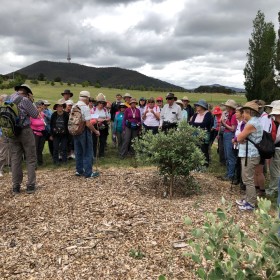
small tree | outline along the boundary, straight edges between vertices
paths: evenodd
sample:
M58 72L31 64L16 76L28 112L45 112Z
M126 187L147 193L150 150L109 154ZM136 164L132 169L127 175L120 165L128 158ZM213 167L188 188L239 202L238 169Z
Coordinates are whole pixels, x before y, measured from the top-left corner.
M169 196L172 197L174 181L177 175L178 176L190 177L190 172L195 169L199 168L205 163L205 159L199 147L205 136L204 132L200 129L190 126L187 122L182 121L177 129L172 129L165 133L160 131L158 134L154 135L149 131L143 135L140 139L135 140L132 147L135 149L137 160L141 161L145 163L154 164L158 167L160 174L170 179Z

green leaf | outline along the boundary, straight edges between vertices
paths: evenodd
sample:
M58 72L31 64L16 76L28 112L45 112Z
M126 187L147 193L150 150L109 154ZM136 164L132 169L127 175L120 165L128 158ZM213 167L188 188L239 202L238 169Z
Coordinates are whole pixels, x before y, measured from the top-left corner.
M221 219L220 220L224 221L226 218L226 216L222 209L218 208L216 214L217 212L217 216Z
M200 260L199 256L192 254L192 260L197 263L200 264L201 262L201 258Z
M221 201L223 205L225 205L226 201L224 197L222 197Z
M237 259L237 255L236 251L232 248L228 248L228 253L231 258L231 259L236 260Z
M236 275L235 278L235 280L244 280L245 279L245 275L243 271L241 270L239 270Z
M191 225L192 223L192 221L190 217L189 216L185 216L187 217L184 217L184 223L187 225Z
M199 268L197 271L197 275L202 279L206 279L206 275L207 277L205 270L203 268Z
M158 280L166 280L165 276L164 275L160 275L158 278Z

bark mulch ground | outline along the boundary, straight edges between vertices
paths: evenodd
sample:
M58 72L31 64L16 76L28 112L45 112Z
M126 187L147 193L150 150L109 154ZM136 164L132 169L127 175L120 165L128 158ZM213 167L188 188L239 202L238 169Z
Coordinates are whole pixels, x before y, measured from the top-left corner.
M154 168L110 168L101 170L101 176L96 179L85 179L74 176L73 170L62 169L37 171L38 188L35 194L27 195L23 187L21 194L14 196L11 192L11 176L7 174L0 182L0 279L157 279L159 275L164 274L170 279L195 279L192 261L182 255L186 248L175 248L177 244L191 237L183 221L184 216L189 215L198 226L204 223L204 212L215 211L221 204L221 196L231 202L239 197L238 186L231 192L229 183L220 181L210 174L197 172L194 176L201 186L200 194L184 195L182 191L176 191L172 200L162 197L163 190L162 181ZM253 222L254 216L248 213L242 213L233 206L232 215L236 217L241 224L246 225Z

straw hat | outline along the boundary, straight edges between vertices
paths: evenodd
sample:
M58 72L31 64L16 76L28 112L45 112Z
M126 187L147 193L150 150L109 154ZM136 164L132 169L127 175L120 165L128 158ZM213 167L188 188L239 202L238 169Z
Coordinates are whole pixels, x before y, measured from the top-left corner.
M53 110L57 110L57 106L62 106L64 109L66 106L65 102L63 102L59 100L59 101L56 102L53 107Z
M185 101L189 101L189 98L186 96L185 96L180 100Z
M177 99L176 104L183 106L183 104L182 100L178 100Z
M230 107L234 109L238 108L237 107L237 103L233 100L227 100L224 105L228 107Z
M258 114L259 112L259 105L254 101L250 101L246 103L242 106L242 110L247 109L253 110L257 112Z
M129 104L135 103L138 104L136 99L135 98L131 98L131 101L130 99Z
M106 103L106 97L103 93L99 93L96 97L96 102L99 103Z

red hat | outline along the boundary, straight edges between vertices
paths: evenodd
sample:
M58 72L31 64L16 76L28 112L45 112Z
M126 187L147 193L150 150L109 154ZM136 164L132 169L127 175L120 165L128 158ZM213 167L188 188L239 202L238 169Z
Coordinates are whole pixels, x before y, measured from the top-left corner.
M221 109L219 106L216 106L213 111L213 114L216 115L221 115L222 114L222 110Z
M163 98L160 96L156 98L156 101L163 101Z

